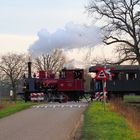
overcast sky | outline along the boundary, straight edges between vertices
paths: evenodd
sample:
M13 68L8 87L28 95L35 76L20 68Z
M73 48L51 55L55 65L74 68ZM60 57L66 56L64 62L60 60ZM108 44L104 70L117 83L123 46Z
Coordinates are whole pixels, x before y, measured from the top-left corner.
M54 32L59 28L64 28L65 24L72 22L76 24L87 24L91 23L91 21L87 14L85 12L85 8L84 8L87 3L88 0L0 0L0 47L1 53L6 52L11 50L15 52L17 51L22 52L28 49L28 48L37 38L37 33L42 29L46 29L50 32Z
M58 28L62 27L68 22L72 21L78 23L87 23L89 19L85 13L84 14L85 10L84 7L87 3L87 0L0 0L0 17L1 21L0 24L0 29L1 33L22 34L35 34L42 28L46 28L50 31L54 31Z
M44 51L45 50L44 46L45 41L51 43L46 47L50 47L52 43L50 42L55 42L57 47L60 43L62 47L68 45L66 44L71 44L71 46L67 46L67 48L71 47L75 48L75 45L81 47L83 42L83 46L94 44L94 46L99 43L98 32L99 34L98 27L92 25L92 19L88 17L85 8L89 0L0 0L0 54L4 54L8 52L16 52L14 53L21 52L28 52L29 48L36 50L35 48L37 47L37 52L40 50L38 44L41 45L41 49ZM79 54L78 49L75 53L69 54L74 57L74 56ZM97 50L96 54L101 51ZM65 42L63 38L67 39ZM55 49L55 46L51 47ZM80 57L75 57L80 59ZM43 43L41 42L43 39Z

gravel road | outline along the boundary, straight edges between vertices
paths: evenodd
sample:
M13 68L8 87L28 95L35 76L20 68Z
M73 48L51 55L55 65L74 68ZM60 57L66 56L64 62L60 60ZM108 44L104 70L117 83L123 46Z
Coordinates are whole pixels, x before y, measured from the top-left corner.
M87 105L86 103L76 103L71 102L63 104L55 103L46 104L38 106L35 106L31 108L17 113L8 117L1 119L0 120L0 140L69 140L71 139L71 135L76 125Z

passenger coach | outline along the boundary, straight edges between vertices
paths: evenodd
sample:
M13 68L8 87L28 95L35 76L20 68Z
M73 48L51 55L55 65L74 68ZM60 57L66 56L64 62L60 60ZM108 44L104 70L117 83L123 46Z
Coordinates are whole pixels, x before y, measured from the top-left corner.
M111 73L115 74L114 75L113 77L108 79L107 82L107 86L106 84L108 95L123 96L125 94L133 94L140 95L140 66L136 65L107 65L106 68L107 69L113 68L113 70L111 70ZM101 91L103 91L102 85L102 81L101 80L97 80L93 77L91 81L91 90L93 93ZM102 65L97 65L89 68L89 72L97 74L98 71L97 68L101 68L105 66Z

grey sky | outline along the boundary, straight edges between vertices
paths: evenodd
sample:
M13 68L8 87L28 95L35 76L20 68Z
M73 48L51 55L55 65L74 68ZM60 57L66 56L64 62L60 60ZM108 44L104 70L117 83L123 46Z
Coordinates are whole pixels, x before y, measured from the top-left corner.
M90 20L85 12L84 6L86 5L87 1L88 0L0 0L0 33L13 34L36 34L40 29L45 28L50 31L54 31L58 28L62 28L66 23L71 21L77 23L89 23L89 19Z

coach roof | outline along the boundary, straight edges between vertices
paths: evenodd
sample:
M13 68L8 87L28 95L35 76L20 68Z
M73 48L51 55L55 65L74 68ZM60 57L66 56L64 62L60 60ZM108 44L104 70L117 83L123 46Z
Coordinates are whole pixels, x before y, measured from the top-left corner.
M99 64L95 66L91 66L89 69L89 72L97 72L98 71L97 68L106 67L106 69L113 68L115 72L116 71L140 71L140 66L138 65L99 65Z

